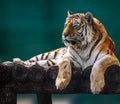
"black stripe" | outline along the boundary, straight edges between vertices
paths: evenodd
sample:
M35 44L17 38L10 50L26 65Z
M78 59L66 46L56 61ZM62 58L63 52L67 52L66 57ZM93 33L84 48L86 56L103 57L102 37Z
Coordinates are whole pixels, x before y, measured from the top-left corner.
M64 69L66 69L67 65L68 64L65 64Z
M102 49L101 49L97 55L94 62L95 63L100 53L101 53ZM109 54L109 49L106 54L100 58L100 59Z
M53 64L51 65L55 65L55 63L51 60L49 58L48 62L49 61Z
M56 50L54 53L54 58L52 59L55 59L58 53Z
M110 50L108 50L107 53L108 54L112 55L113 52Z
M36 57L36 61L39 61L39 59L36 55L35 59Z
M72 54L73 57L71 57L73 61L77 63L77 64L81 66L81 64L77 61L76 56L75 58Z
M31 60L27 60L31 63L33 62Z
M93 49L95 48L102 38L102 34L100 34L98 38L94 44L90 51L89 56L86 61L89 60L89 59L91 56Z
M82 28L82 31L77 33L79 34L78 35L84 34L83 33L84 29L84 25L80 28ZM78 29L78 31L79 31L79 30Z
M34 60L29 59L29 61L30 63L35 62Z
M110 54L111 56L111 51L107 50L107 54Z
M43 60L44 54L44 52L41 56L41 60Z
M111 55L112 55L112 51L111 50L107 50L107 53Z
M97 54L95 59L94 62L95 63L98 57L102 50L102 48Z
M47 65L50 66L51 66L49 62L49 60L47 60Z
M87 36L87 26L85 26L85 36Z
M49 51L48 53L45 54L47 54L45 58L44 59L44 60L48 59L48 57L50 53Z
M77 60L77 59L71 52L70 50L70 54L73 56L71 57L73 61L74 61L81 66L82 66ZM74 52L76 52L77 55L82 59L80 55L77 53L73 47L71 47Z
M71 47L74 52L82 59L83 59L76 50L72 47ZM71 55L72 55L72 54L71 53Z

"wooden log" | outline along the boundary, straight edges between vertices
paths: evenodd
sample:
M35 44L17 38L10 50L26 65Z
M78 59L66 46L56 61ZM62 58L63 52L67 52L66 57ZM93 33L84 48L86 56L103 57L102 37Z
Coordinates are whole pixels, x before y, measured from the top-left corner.
M17 104L17 98L16 94L19 93L33 93L37 94L38 102L38 104L52 104L52 99L51 95L54 94L58 94L63 93L61 94L68 93L66 94L81 93L91 93L90 88L90 75L92 66L88 67L83 71L81 69L72 67L72 77L70 83L66 88L61 91L62 90L57 90L55 86L55 82L58 72L58 66L54 66L50 67L47 71L42 67L38 65L37 64L29 68L26 67L20 64L14 63L10 63L6 64L0 63L0 104ZM100 94L120 94L120 67L116 65L113 65L109 67L105 73L105 86L103 89Z
M35 65L29 68L19 64L13 63L5 65L1 63L0 66L0 88L6 86L12 86L12 89L13 87L15 93L39 93L37 92L46 93L91 93L90 88L90 74L92 66L91 66L87 68L83 71L80 70L82 69L77 68L73 68L72 71L72 77L69 85L63 90L57 90L55 86L55 80L57 76L59 70L57 66L53 66L48 69L48 71L47 71L42 67L38 65ZM105 74L105 80L106 84L101 94L116 93L120 93L120 67L116 65L113 65L109 67Z
M0 104L17 104L17 97L15 92L14 94L14 90L13 87L9 86L6 86L1 88L0 86Z

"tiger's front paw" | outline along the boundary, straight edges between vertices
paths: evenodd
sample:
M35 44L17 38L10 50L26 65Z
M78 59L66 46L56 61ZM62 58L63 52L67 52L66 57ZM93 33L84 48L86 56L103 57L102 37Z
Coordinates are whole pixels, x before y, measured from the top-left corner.
M102 90L105 85L104 74L103 75L99 73L100 74L93 75L92 73L91 76L91 92L94 94L99 94Z
M64 78L57 78L56 81L56 88L62 90L66 88L69 83L69 80L68 80Z
M71 79L71 67L70 62L66 60L62 60L58 65L59 66L59 70L58 75L56 79L56 83L55 84L57 89L64 90L62 89L66 88L69 83Z

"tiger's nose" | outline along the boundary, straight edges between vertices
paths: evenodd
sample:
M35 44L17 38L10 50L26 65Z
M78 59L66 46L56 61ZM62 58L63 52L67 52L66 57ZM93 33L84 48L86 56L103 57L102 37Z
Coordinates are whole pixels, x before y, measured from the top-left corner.
M61 34L65 37L67 37L69 35L68 32L64 32Z

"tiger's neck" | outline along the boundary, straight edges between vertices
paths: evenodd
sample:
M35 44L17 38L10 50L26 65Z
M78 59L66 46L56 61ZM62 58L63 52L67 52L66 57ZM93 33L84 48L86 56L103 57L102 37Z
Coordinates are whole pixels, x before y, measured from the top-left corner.
M68 47L68 50L72 60L73 62L74 60L75 66L79 67L79 66L83 68L81 69L83 69L91 65L93 65L95 60L96 54L94 50L96 48L100 41L102 37L100 34L99 37L98 37L94 40L90 42L87 43L86 46L82 46L76 45L78 46L72 46Z
M93 43L90 43L89 44L88 43L82 46L69 47L69 51L72 55L75 55L76 52L76 55L78 55L80 59L84 61L87 61L89 58L90 57L91 51L92 50ZM73 53L73 50L75 53ZM73 54L72 53L73 53Z

